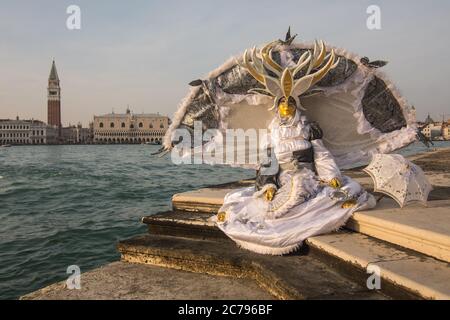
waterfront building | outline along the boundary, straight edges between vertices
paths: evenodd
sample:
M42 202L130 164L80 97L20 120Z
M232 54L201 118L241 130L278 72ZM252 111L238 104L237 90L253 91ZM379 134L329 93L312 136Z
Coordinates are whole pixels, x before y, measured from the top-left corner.
M433 120L429 114L428 115L424 122L419 122L418 124L423 127L422 128L422 133L428 138L432 140L450 140L450 136L449 127L450 120L449 118L446 122L444 118L442 122L437 122Z
M18 116L15 120L5 119L0 121L0 144L22 145L37 144L54 144L58 142L58 134L59 136L58 128L51 126L49 126L43 122L38 120L20 120Z
M448 123L444 123L442 127L442 136L444 140L450 140L450 134L449 121L446 122Z
M161 143L170 123L169 117L156 114L134 114L128 107L125 114L120 114L112 113L99 116L94 116L93 131L94 129L94 143Z
M442 136L442 124L440 123L429 123L422 129L422 133L428 138L432 140Z
M83 128L80 122L76 126L74 125L70 125L67 127L62 128L62 132L61 135L62 141L66 144L91 144L93 140L93 133L92 126L89 127L91 128Z

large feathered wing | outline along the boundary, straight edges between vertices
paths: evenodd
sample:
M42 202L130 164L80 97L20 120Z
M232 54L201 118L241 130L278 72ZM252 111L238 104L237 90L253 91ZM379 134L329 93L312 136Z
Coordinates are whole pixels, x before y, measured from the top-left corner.
M404 98L381 71L361 63L361 58L340 48L333 48L340 60L338 65L332 70L313 88L299 99L309 120L318 122L324 133L324 143L334 155L340 167L347 167L363 162L367 162L373 153L390 153L415 141L417 129L414 114ZM171 149L174 143L173 134L176 129L183 128L193 133L195 121L202 121L202 130L215 129L223 133L228 129L266 129L274 116L274 111L267 111L274 103L273 98L264 93L264 86L254 79L240 64L241 55L231 59L209 74L205 80L192 82L196 84L181 104L165 137L164 145L165 149ZM285 67L294 65L305 51L313 49L311 45L303 44L294 44L287 46L278 46L272 54L276 62Z

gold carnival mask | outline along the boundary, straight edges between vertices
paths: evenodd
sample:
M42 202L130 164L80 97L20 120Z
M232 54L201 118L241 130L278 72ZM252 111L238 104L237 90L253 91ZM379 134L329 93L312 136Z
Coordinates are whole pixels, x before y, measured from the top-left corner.
M295 106L291 105L286 101L282 101L279 105L278 110L279 116L284 119L290 119L294 117L296 113L296 109Z

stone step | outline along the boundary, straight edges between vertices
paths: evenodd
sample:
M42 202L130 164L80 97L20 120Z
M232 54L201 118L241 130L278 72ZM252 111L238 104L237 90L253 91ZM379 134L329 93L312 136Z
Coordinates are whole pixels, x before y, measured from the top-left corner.
M233 242L225 240L206 240L158 235L146 235L119 242L118 247L123 262L147 264L192 272L251 279L278 299L385 299L389 298L379 291L371 291L366 286L365 281L355 281L335 270L321 260L309 255L302 254L283 256L266 256L257 254L237 248Z
M172 206L174 211L187 211L209 213L215 214L222 205L224 196L229 192L235 189L254 185L254 180L243 180L212 187L199 189L172 195Z
M172 200L172 207L174 211L183 211L198 212L210 214L216 214L220 207L222 206L225 195L234 189L228 188L201 188L203 189L194 190L186 192L173 195Z
M433 201L429 201L427 207L420 205L412 205L401 209L392 199L385 198L372 210L360 212L356 212L346 225L349 229L392 243L402 246L450 263L450 200Z
M448 262L450 261L450 200L441 200L429 201L427 208L420 205L411 205L401 209L392 199L385 197L380 202L375 209L356 213L348 222L347 227L352 230L372 236L381 240L393 243ZM209 215L216 213L222 204L224 197L231 189L213 188L208 188L174 195L173 207L195 212L201 212L206 208ZM183 199L182 206L176 201Z
M330 260L338 260L337 269L347 271L349 276L353 278L358 277L360 283L364 283L368 276L366 272L367 266L371 264L378 264L382 271L381 275L385 292L391 295L398 296L399 286L403 292L407 292L428 299L441 299L450 294L450 271L448 264L411 250L361 234L348 231L310 238L307 243L312 250L312 254L324 258L326 263ZM148 224L150 233L154 235L186 237L197 239L217 239L223 244L227 242L227 246L235 247L234 243L225 236L212 222L208 221L209 215L190 212L169 212L143 218L143 222ZM432 278L427 274L433 274Z
M425 299L450 299L450 269L448 263L440 261L408 249L404 249L358 233L337 233L333 234L314 237L307 240L307 243L312 250L323 256L327 256L342 269L347 269L353 274L355 269L362 273L366 273L369 266L374 266L379 268L381 279L381 288L383 291L383 286L389 288L395 287L405 289ZM349 266L354 267L348 269Z
M213 222L209 221L209 219L213 214L208 214L196 212L180 211L169 211L142 218L142 222L148 225L148 230L150 234L154 234L183 237L204 239L209 238L215 238L228 239L225 234L218 229Z

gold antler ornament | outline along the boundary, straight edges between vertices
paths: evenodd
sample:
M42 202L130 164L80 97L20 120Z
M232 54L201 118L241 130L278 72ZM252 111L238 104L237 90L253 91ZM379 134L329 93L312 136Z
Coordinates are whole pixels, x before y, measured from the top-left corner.
M246 50L243 56L241 66L247 70L256 80L265 86L265 89L252 89L252 92L258 93L262 92L270 95L275 98L274 104L271 109L278 107L282 107L289 104L290 98L293 98L297 107L302 108L298 98L321 80L327 73L338 65L339 61L336 57L334 49L327 55L327 50L324 41L315 41L312 52L309 50L302 54L297 63L294 67L288 67L284 68L277 63L272 56L274 48L278 41L274 41L266 45L258 52L255 47L250 51ZM304 70L304 74L298 79L294 78Z

